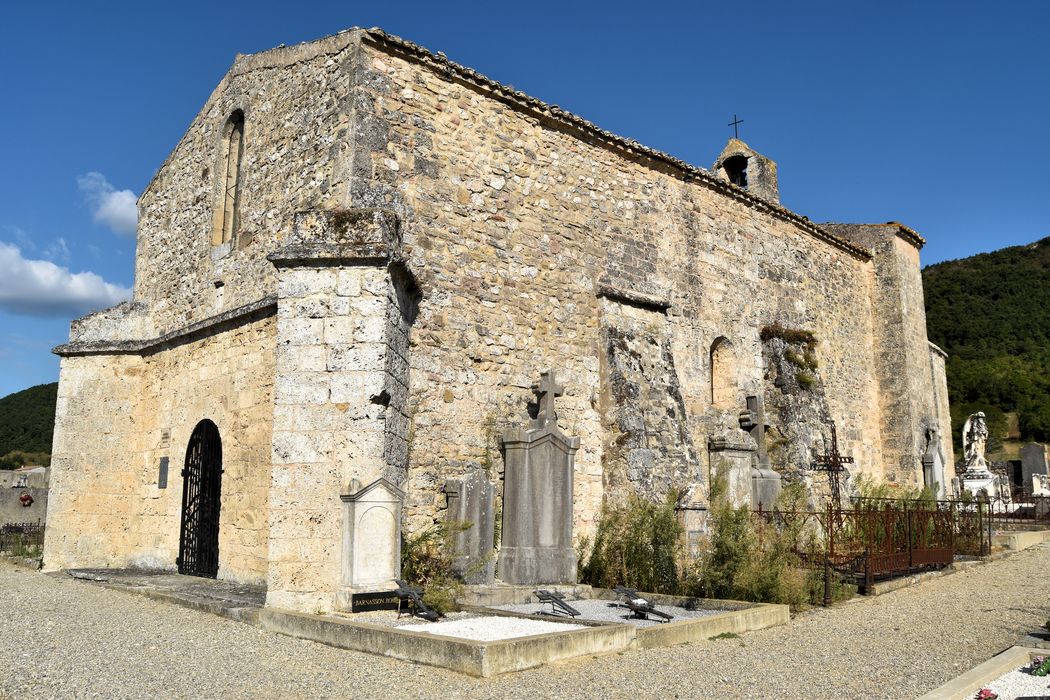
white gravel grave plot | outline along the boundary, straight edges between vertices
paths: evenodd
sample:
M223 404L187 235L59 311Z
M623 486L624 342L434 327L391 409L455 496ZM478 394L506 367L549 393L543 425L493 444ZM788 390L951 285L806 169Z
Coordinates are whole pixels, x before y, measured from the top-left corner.
M586 599L582 600L565 601L580 612L580 619L591 621L629 623L639 627L645 627L663 624L663 620L655 616L645 619L636 618L630 609L619 605L613 606L614 601L598 599ZM655 609L674 616L669 622L707 617L724 612L724 610L705 609L689 610L682 607L658 604ZM550 617L551 608L550 604L537 603L533 603L492 606L497 609L521 613L547 613L546 617ZM558 615L568 620L573 618Z
M357 613L335 613L340 617L351 621L390 627L413 627L421 625L432 624L427 620L410 614L406 611L402 611L400 618L395 610L382 610ZM452 612L447 614L441 619L446 620L462 620L478 617L477 613L463 612Z
M982 686L991 690L998 695L998 700L1015 700L1022 697L1035 698L1050 698L1050 676L1035 676L1025 672L1030 666L1026 665L1004 674L995 680ZM976 692L962 696L961 700L968 699L976 697Z
M562 623L536 619L494 616L479 616L466 619L450 620L411 626L411 631L481 641L496 641L514 638L586 629L584 625Z

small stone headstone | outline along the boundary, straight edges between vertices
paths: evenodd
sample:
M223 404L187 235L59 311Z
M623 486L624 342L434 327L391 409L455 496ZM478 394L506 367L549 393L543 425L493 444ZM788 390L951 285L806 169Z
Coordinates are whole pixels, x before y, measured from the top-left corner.
M447 481L444 488L448 505L446 513L446 522L455 529L453 536L455 554L453 566L467 584L483 584L493 582L495 574L494 539L494 513L496 488L481 468L472 471L462 478Z

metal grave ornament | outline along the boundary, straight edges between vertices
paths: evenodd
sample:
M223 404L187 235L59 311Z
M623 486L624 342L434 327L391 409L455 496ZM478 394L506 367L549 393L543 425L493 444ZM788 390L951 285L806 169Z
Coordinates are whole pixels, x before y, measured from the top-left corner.
M838 450L836 423L831 421L831 449L827 454L817 455L814 461L808 468L813 471L823 471L828 474L831 497L833 505L837 509L841 508L840 484L839 477L846 470L844 465L854 463L854 458L850 456L842 456Z

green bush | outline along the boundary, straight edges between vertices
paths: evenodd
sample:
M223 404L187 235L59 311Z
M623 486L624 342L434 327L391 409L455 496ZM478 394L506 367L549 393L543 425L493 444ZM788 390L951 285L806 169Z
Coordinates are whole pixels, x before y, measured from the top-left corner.
M426 604L437 611L444 613L456 608L455 601L462 589L462 582L453 568L453 538L456 533L471 527L471 523L450 523L442 522L403 538L401 554L402 577L406 582L423 588L423 599Z
M754 521L749 506L733 507L725 496L724 483L717 481L712 484L712 500L710 520L711 535L708 548L701 553L694 564L692 580L694 584L691 594L707 597L787 604L796 609L819 603L823 600L823 571L808 572L800 566L798 551L823 551L816 533L806 528L806 520L787 518L773 526ZM803 511L807 493L801 484L789 484L783 489L775 508L783 512ZM836 592L840 599L852 595L850 588L840 585Z
M621 585L648 592L676 594L680 589L680 569L682 528L678 520L675 507L679 493L671 493L664 502L659 504L637 497L631 497L626 503L616 506L606 505L602 508L589 558L582 570L582 581L591 585L608 588Z

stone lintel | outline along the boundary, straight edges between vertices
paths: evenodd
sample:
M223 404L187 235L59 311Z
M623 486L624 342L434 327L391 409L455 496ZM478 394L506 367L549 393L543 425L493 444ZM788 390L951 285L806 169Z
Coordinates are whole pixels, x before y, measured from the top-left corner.
M715 452L732 451L753 453L758 451L754 444L743 442L733 442L725 438L710 438L708 445L710 451Z
M672 305L669 299L663 296L617 287L606 282L598 282L595 296L649 310L665 313Z
M294 217L293 232L282 248L270 254L267 259L277 267L292 267L306 265L384 265L400 258L401 236L398 217L394 212L382 209L355 208L343 210L313 210L297 212Z

